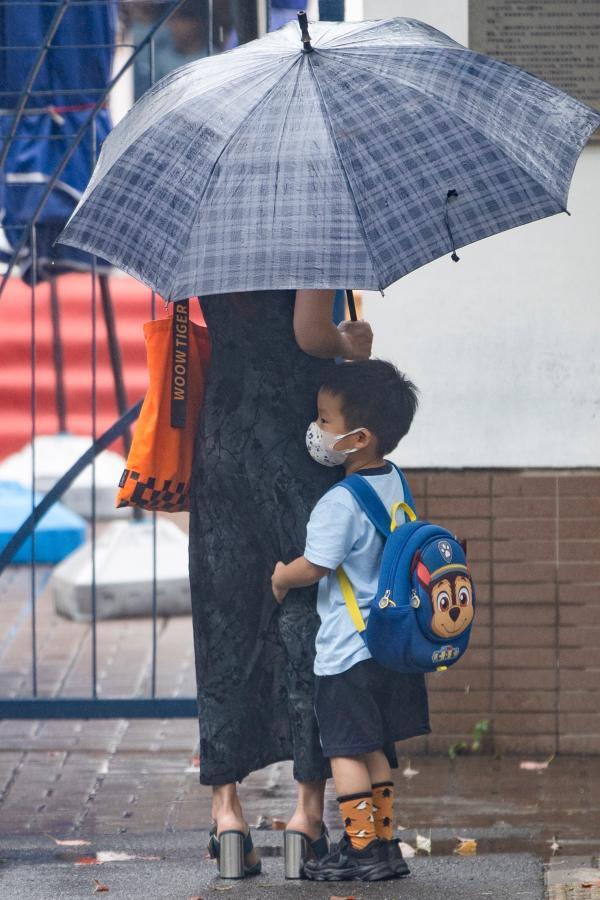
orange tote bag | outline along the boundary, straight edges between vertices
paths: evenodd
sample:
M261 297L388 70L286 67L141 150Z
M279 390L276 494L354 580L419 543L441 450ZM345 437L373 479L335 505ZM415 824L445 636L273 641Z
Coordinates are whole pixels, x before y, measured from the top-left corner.
M176 512L189 509L189 496L194 443L210 358L210 344L207 328L191 321L189 317L189 301L174 301L172 317L147 322L143 327L147 353L149 385L136 425L124 472L120 480L116 503L117 507L137 506L149 510Z

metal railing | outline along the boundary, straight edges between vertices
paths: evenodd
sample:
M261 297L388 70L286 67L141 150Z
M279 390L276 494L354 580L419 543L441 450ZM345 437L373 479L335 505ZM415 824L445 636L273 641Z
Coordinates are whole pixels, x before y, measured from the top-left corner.
M40 501L36 502L37 464L35 442L37 435L37 316L39 297L36 267L36 247L39 237L40 219L67 166L84 140L91 142L90 176L97 160L96 122L116 86L122 83L142 54L148 54L151 83L155 80L155 42L160 30L187 0L170 0L168 7L160 3L161 12L139 43L103 42L91 35L89 43L60 44L63 49L94 51L128 49L129 56L103 87L86 88L85 93L91 98L79 127L71 133L27 135L26 140L65 141L66 147L53 171L45 178L29 221L21 227L0 281L0 302L8 302L7 291L18 272L23 252L27 247L31 260L29 305L31 318L30 358L31 406L31 512L0 553L0 605L2 601L2 581L16 571L10 563L26 540L31 540L31 559L29 565L29 592L18 618L21 623L30 619L30 669L13 690L4 680L2 655L16 635L10 626L7 635L0 634L0 718L43 719L49 718L192 717L196 716L196 697L159 695L157 688L158 602L156 550L157 534L157 514L152 512L153 551L151 593L151 628L150 647L143 687L130 696L100 697L99 670L103 663L98 648L97 560L96 457L120 437L127 451L130 441L130 429L140 411L141 401L127 410L127 396L108 277L92 256L89 268L89 307L91 319L91 340L89 345L91 436L91 446L62 476ZM39 673L39 642L45 637L37 615L40 580L36 558L36 525L87 467L91 467L91 513L88 521L92 571L91 592L89 695L64 696L64 678L58 686L50 687ZM12 148L23 139L18 130L27 113L57 114L51 105L52 91L34 86L49 54L58 48L53 42L70 9L111 3L115 0L0 0L2 7L42 7L49 12L47 29L38 44L27 41L0 46L0 54L34 52L26 78L18 91L0 87L0 113L10 121L0 151L0 168L4 167ZM98 437L97 377L98 357L98 285L119 418ZM49 277L53 364L56 389L56 407L59 433L67 430L65 369L62 350L59 290L60 278ZM320 18L343 19L344 0L320 0ZM256 0L256 33L268 26L268 0ZM213 53L213 0L206 0L207 54ZM156 318L156 296L149 293L149 317ZM75 97L80 91L80 86L65 87L61 94ZM29 682L30 692L23 690L24 678ZM23 667L23 647L17 665ZM20 226L10 226L18 234ZM125 5L133 0L120 0Z
M157 696L157 627L156 514L151 514L154 539L151 594L152 618L152 640L148 696L104 698L98 695L98 624L96 588L96 552L97 530L95 461L98 454L122 435L128 447L128 430L139 413L141 401L127 411L125 388L107 275L98 275L97 262L92 258L90 268L90 307L92 328L90 363L92 376L91 407L91 446L36 505L36 463L35 440L37 435L36 382L36 321L38 294L36 266L36 247L39 219L63 172L82 141L90 135L93 147L90 174L96 164L95 121L115 86L129 73L136 59L145 51L149 54L151 77L154 81L155 37L160 29L186 0L172 0L137 45L89 43L87 49L130 47L130 55L104 88L86 91L95 95L95 100L75 134L34 136L40 140L65 139L68 144L58 164L47 180L32 214L15 245L0 282L0 298L5 292L25 248L28 244L32 261L30 302L31 314L31 513L0 554L0 575L26 540L31 539L30 594L27 606L30 615L31 641L30 694L24 696L20 689L15 696L3 696L1 659L0 664L0 718L52 718L179 717L196 715L195 697ZM87 466L92 467L90 532L92 571L91 596L91 621L90 696L43 696L38 677L38 588L35 527L43 516L59 499ZM0 166L4 166L14 143L20 140L18 129L31 101L39 98L40 105L46 101L51 92L34 89L35 82L66 12L73 7L110 0L42 0L38 5L56 8L42 41L32 48L24 45L5 45L0 50L4 54L36 49L35 59L15 103L10 126L0 150ZM97 437L97 287L99 283L120 418L103 434ZM66 428L63 367L60 340L55 340L53 358L56 375L58 417L60 431ZM60 326L56 279L51 279L52 322L55 339ZM15 92L1 90L0 104L14 101ZM156 297L150 294L149 315L155 319ZM24 6L23 0L1 0L3 6ZM208 18L212 22L212 0L207 0ZM213 51L209 40L208 53Z

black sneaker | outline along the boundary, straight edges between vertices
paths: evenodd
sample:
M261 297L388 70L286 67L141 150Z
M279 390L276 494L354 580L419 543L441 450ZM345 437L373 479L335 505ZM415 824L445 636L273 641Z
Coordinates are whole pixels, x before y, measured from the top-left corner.
M307 879L321 881L337 881L354 880L369 881L388 880L397 877L389 864L387 849L384 843L377 838L362 850L355 850L345 832L340 842L331 852L321 859L309 860L304 865L304 874Z
M392 839L384 842L388 863L397 878L404 877L410 874L410 870L406 862L403 857L398 840Z

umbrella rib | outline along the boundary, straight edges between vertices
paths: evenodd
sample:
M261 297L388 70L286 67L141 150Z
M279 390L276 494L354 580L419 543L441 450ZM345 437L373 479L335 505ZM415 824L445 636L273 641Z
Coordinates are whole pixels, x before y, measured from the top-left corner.
M225 140L217 156L214 161L209 173L205 184L197 203L193 221L195 221L204 198L209 187L217 165L219 161L231 142L262 103L266 101L271 94L276 90L284 79L290 72L303 58L303 54L299 53L294 59L292 63L247 112L237 126ZM172 296L177 277L177 270L174 275L168 295L165 299L172 300ZM182 260L191 240L192 228L190 229L187 241L180 255ZM164 253L164 247L161 256L161 261ZM157 269L157 271L160 265L160 260Z
M478 128L466 119L452 106L447 106L451 111L462 123L470 128L493 146L541 188L549 198L555 202L563 212L568 213L568 211L561 201L549 192L546 187L542 184L503 148ZM359 63L355 66L393 83L398 83L433 101L437 104L444 103L441 99L423 89L401 79L395 79L391 76L380 72L375 73L372 69ZM343 58L339 59L336 53L337 61L352 71L352 67ZM450 50L454 50L454 48L441 48ZM464 50L467 48L455 48L459 49ZM435 49L438 53L440 48ZM584 139L582 146L586 143ZM331 51L333 55L336 51Z
M381 280L379 276L379 271L371 249L362 215L345 165L332 127L327 104L324 98L319 81L312 62L311 56L309 54L308 59L310 66L310 71L315 82L324 114L324 120L329 131L331 140L346 181L363 235L365 246L369 255L375 276L376 276L380 291L383 296L383 289ZM315 49L315 53L320 52Z
M287 105L284 118L281 127L278 140L275 162L275 179L273 203L271 226L271 233L273 234L275 218L276 218L277 191L280 167L279 156L289 116L291 105L293 101L296 87L297 87L301 71L299 66L296 76L296 81Z

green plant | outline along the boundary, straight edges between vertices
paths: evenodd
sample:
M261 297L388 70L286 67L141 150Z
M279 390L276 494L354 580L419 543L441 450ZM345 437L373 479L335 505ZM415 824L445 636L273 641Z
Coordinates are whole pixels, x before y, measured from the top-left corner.
M448 756L452 759L461 754L472 753L477 753L481 751L483 742L483 736L489 731L490 723L488 719L482 719L474 725L470 739L458 741L450 746L448 750Z

